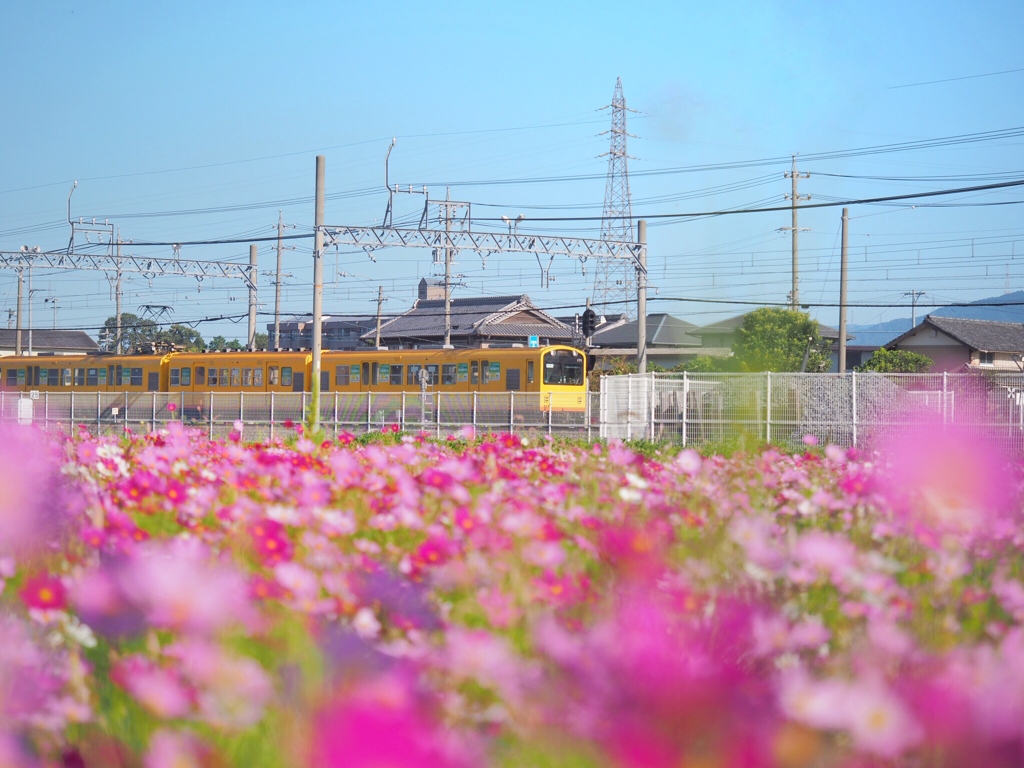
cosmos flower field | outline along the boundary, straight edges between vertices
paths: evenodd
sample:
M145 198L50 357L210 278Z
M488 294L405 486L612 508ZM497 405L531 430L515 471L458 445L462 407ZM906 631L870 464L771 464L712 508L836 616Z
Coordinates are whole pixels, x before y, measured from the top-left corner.
M26 766L351 766L358 768L521 766L612 768L1023 765L1024 753L1024 571L1020 462L982 443L925 429L870 454L811 444L794 451L768 447L724 457L666 448L643 455L621 444L587 445L468 433L446 441L392 432L315 444L298 430L284 442L249 444L241 427L221 442L172 422L166 431L112 437L44 435L26 427L0 427L0 766Z

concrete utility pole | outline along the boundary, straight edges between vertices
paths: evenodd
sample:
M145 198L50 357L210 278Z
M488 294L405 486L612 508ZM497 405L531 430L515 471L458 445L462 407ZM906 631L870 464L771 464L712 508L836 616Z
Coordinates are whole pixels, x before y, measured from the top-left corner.
M375 347L379 349L381 345L382 307L383 302L385 301L383 293L383 286L379 286L377 304L376 328L375 341Z
M646 225L646 220L640 219L637 225L637 241L640 246L638 250L636 264L637 298L637 330L638 334L637 349L637 355L638 373L646 373L647 361L646 308L647 290L647 253L646 244L647 240Z
M450 275L452 252L450 246L446 245L444 251L445 262L444 267L444 335L443 348L448 349L452 348L451 339L451 292ZM445 205L445 233L451 233L451 207ZM450 189L446 194L446 202L450 200Z
M258 249L256 244L250 244L249 263L249 293L248 314L248 334L247 347L249 351L255 351L255 342L257 307Z
M22 312L23 290L24 277L22 269L18 269L17 303L16 322L16 335L15 333L16 345L15 354L20 357L23 353L22 346Z
M275 292L275 307L274 340L271 349L280 349L280 317L281 295L282 265L282 254L286 247L282 244L283 232L285 226L283 222L283 214L279 211L278 233L277 244L277 258ZM289 225L291 228L295 225Z
M309 384L312 394L311 410L308 421L313 433L319 430L320 399L320 380L322 341L323 258L323 249L324 237L323 230L325 199L325 156L316 156L315 208L314 223L313 280L314 284L313 301L312 354L312 380Z
M842 231L839 310L839 344L838 373L846 373L847 341L847 276L848 254L848 208L844 207L842 213Z
M905 296L911 296L912 300L912 328L916 326L916 302L919 297L925 295L925 292L913 290L902 294Z
M790 306L792 310L799 310L798 245L798 201L803 200L811 200L811 195L799 195L797 190L799 178L810 178L810 173L798 173L796 165L796 154L792 156L792 171L785 173L785 178L792 178L792 193L785 196L792 201L792 227L782 227L780 231L792 230L792 285L790 297Z
M117 242L117 267L115 285L115 312L116 316L115 325L115 335L116 345L113 351L117 352L121 352L122 320L122 310L121 306L122 288L121 249L121 239L118 229Z

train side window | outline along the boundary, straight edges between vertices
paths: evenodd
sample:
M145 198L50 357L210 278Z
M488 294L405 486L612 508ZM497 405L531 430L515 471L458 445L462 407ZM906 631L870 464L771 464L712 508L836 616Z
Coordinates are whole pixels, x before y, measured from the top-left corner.
M281 384L284 386L292 386L292 367L281 367Z
M254 386L259 387L263 387L263 371L262 367L254 369Z
M84 368L74 368L74 380L75 386L85 386L85 377L86 373Z
M72 372L70 368L63 368L62 371L62 382L63 386L71 386L72 380Z
M229 372L227 368L219 368L220 387L225 387L229 386Z
M13 368L6 368L6 385L12 387L16 386L18 381L18 374L17 369Z
M535 379L535 364L533 360L529 360L527 363L527 384L533 384Z
M268 384L271 386L277 386L279 383L279 366L272 365L268 367Z
M233 367L230 373L230 387L237 387L241 386L241 377L239 368Z
M427 385L436 385L439 381L438 375L439 371L439 366L435 364L425 365L425 367L427 374Z
M253 369L248 367L242 369L242 386L249 387L253 386Z
M521 387L520 378L520 369L516 368L515 369L507 368L506 371L506 384L505 389L508 391L519 391Z
M115 366L115 376L114 381L115 385L122 386L128 383L127 375L128 377L127 369L120 365Z
M422 368L422 365L416 364L411 364L407 366L408 371L407 374L407 386L419 386L420 381L419 378L419 373Z
M143 380L142 375L144 370L140 367L132 367L130 370L130 381L132 386L142 386Z
M456 384L457 368L456 364L443 364L442 368L441 385L452 385Z
M379 363L373 362L370 366L370 376L369 383L372 385L377 385L379 381Z
M390 370L390 384L394 386L401 386L403 382L403 365L392 364Z
M98 382L99 386L104 387L107 385L107 369L102 367L98 368Z
M108 381L113 385L119 384L119 377L116 377L115 374L116 368L112 365L107 366L108 374Z
M470 384L476 386L479 382L479 361L473 360L470 364Z
M44 386L48 384L48 369L40 369L39 374L39 379L38 383L40 386Z
M48 369L48 374L49 384L52 386L58 386L60 383L60 374L59 369L54 368L52 369Z
M195 383L198 385L205 386L206 372L205 366L196 366L195 371Z
M171 368L169 372L169 383L171 387L176 387L180 386L180 369L176 368Z
M218 369L214 367L210 367L209 370L208 384L212 387L218 386Z
M370 364L365 362L361 364L362 370L362 383L369 383L370 379Z
M481 364L481 383L485 385L489 383L489 362L485 359Z
M186 387L191 385L191 367L183 367L181 370L181 385Z
M348 365L337 365L335 372L335 386L350 386L350 369Z

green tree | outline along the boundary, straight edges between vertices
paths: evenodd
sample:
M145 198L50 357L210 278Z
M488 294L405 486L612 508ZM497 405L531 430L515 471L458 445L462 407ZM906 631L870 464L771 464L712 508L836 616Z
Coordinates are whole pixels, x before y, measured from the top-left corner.
M206 348L205 342L200 334L194 329L182 324L172 324L168 329L158 332L155 341L172 344L187 351L201 351Z
M824 372L829 369L831 361L828 343L820 337L818 324L805 313L793 310L770 307L763 307L749 313L738 331L738 339L733 348L734 356L740 371L794 372L804 370L808 372Z
M222 335L217 335L211 339L207 346L210 351L218 351L224 349L232 351L237 351L244 350L245 346L237 339L228 340Z
M914 373L925 372L933 365L934 361L925 355L907 350L891 350L882 348L875 351L871 358L854 369L860 372L872 371L882 373Z
M702 373L725 372L737 370L734 358L722 358L705 355L701 355L693 358L678 365L672 369L675 372Z
M257 349L268 349L269 338L267 333L257 332L254 337L254 344Z
M107 318L101 331L101 337L107 350L125 354L140 346L145 342L154 340L158 334L158 328L156 323L149 319L141 318L132 313L121 313L121 335L119 343L116 337L117 319L116 315Z

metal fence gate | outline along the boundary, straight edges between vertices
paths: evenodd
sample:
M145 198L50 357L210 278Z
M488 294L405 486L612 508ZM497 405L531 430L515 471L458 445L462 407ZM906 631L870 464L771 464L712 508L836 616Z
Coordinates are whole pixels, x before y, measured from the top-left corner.
M689 445L729 440L744 435L775 443L798 443L808 434L822 442L846 446L863 445L914 425L936 421L949 428L983 432L1019 452L1024 452L1024 373L889 374L867 373L828 374L770 373L702 374L649 373L602 377L599 409L600 437L605 438L663 440Z

